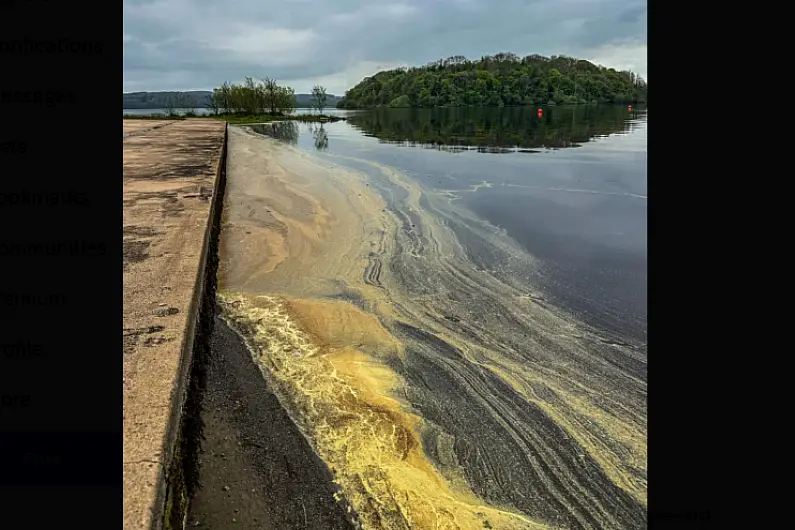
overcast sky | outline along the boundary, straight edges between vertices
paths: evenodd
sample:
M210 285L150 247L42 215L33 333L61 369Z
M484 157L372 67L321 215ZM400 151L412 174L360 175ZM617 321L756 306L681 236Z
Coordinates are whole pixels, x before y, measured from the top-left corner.
M630 69L646 78L646 0L331 0L324 2L305 0L124 0L124 91L209 90L225 81L240 82L246 75L258 78L270 76L304 94L316 83L324 85L329 93L341 95L360 80L381 70L398 66L416 66L458 54L471 59L502 52L549 55L568 55L619 69Z

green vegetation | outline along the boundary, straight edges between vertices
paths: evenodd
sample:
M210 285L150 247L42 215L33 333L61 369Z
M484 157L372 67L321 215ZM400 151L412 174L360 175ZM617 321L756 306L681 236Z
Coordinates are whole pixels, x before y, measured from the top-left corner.
M274 116L284 116L294 111L296 104L293 88L278 85L275 79L267 78L257 81L250 77L246 77L245 82L238 85L225 82L221 87L214 89L208 105L213 114L259 116L267 114Z
M264 123L270 123L274 118L272 117L261 115L227 115L219 114L217 115L211 115L205 117L226 121L231 124L241 124ZM275 119L283 119L283 117L278 117Z
M324 87L316 84L312 93L313 107L320 111L319 115L304 114L300 115L293 115L296 108L296 98L292 88L278 85L274 79L264 78L259 82L248 76L244 83L237 85L226 82L220 87L213 90L208 106L212 113L211 117L223 119L231 123L263 123L281 120L289 120L323 122L337 121L344 118L321 115L327 104L328 98Z
M327 106L327 96L325 87L319 85L315 85L312 90L312 98L313 102L312 107L317 109L322 116L323 109Z
M396 98L389 103L389 107L398 108L404 108L411 107L411 104L409 96L404 94Z
M501 53L474 61L458 56L434 62L422 67L402 68L380 72L365 79L348 91L336 107L351 109L381 107L439 107L484 106L492 107L557 104L617 103L645 103L647 99L647 84L640 76L628 71L619 71L594 64L588 61L562 56L547 57L532 55L522 58L510 53Z

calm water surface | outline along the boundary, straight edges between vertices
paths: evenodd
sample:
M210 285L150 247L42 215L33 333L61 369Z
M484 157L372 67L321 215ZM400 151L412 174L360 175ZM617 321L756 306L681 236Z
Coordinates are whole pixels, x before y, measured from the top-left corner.
M160 108L153 109L123 109L123 115L137 116L166 115L167 113L166 109ZM196 115L201 116L212 114L212 110L204 107L200 107L196 108L178 108L173 110L179 115L183 115L192 110ZM325 109L323 114L345 114L346 111L333 108L334 109ZM296 113L302 114L307 113L316 113L316 109L304 108L296 109Z
M628 340L646 349L647 114L645 110L632 110L623 107L548 107L540 119L534 109L392 109L376 111L336 111L348 116L348 121L322 125L289 123L280 129L280 136L291 143L362 171L368 170L345 156L391 166L415 179L429 193L446 194L452 201L476 215L486 228L503 231L542 263L538 271L509 270L512 275L532 274L554 304L577 315L579 319L622 340ZM501 266L490 262L476 239L469 235L465 241L473 261L487 268Z
M418 528L441 527L439 513L455 514L457 528L529 528L514 516L526 517L552 528L625 530L647 528L646 371L646 111L600 106L535 109L388 109L347 113L347 121L323 125L289 121L229 128L229 158L219 280L223 312L252 339L269 364L292 367L273 371L298 405L290 413L303 419L324 459L339 472L338 477L368 527L403 527L403 513L414 515ZM366 362L334 360L313 353L313 336L330 338L365 354ZM453 499L453 490L473 492L480 500ZM298 148L280 144L262 134L278 137ZM384 371L366 375L364 366ZM387 415L383 403L397 403ZM298 301L284 306L279 296ZM380 333L364 340L371 327Z

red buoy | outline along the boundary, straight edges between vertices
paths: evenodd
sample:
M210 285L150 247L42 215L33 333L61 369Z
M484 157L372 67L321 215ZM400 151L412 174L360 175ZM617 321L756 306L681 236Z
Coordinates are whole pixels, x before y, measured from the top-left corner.
M541 117L543 113L543 111L540 107L537 112L538 117Z
M632 111L630 110L632 110L632 106L630 104L628 107L628 110Z

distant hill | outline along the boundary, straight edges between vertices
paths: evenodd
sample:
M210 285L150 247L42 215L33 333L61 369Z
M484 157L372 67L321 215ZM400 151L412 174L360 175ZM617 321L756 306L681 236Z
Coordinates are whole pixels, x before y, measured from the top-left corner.
M157 109L167 107L170 99L181 103L178 105L174 103L175 106L186 107L206 107L212 92L210 91L188 91L186 92L141 92L123 93L123 109Z
M401 68L383 71L365 79L347 91L345 97L338 103L338 108L407 107L512 106L551 104L624 103L647 102L647 84L641 77L629 71L620 71L570 57L530 55L522 58L510 53L502 53L471 61L460 55L433 62L421 67Z
M123 93L123 109L160 109L168 106L169 100L181 103L172 103L176 106L189 108L196 107L207 107L212 91L198 91L176 92L160 91L162 92L141 92ZM311 94L296 94L296 108L311 108ZM327 108L334 108L343 97L330 94L327 94Z
M296 104L297 108L308 108L312 107L311 100L311 94L296 94ZM327 94L327 100L326 102L327 108L334 108L341 99L342 101L342 97L330 94Z

